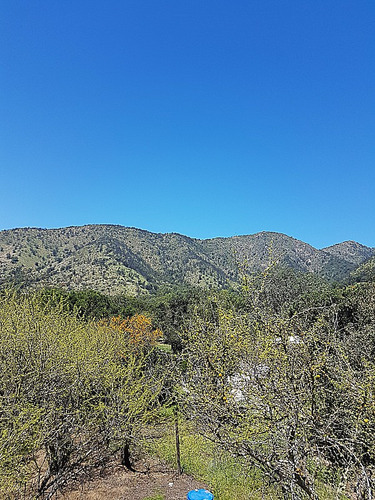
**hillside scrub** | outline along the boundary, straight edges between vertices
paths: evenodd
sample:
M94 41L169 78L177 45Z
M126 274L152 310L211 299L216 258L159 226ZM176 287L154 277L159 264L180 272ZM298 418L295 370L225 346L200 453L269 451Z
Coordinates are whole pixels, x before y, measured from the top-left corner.
M22 492L29 498L40 497L49 498L67 482L78 479L94 467L103 466L114 453L121 452L124 465L131 466L130 448L140 437L140 430L153 416L158 406L158 396L162 387L161 372L156 372L151 361L153 347L149 344L145 349L134 348L134 342L116 326L83 321L59 307L43 306L37 296L17 295L11 292L2 293L0 307L0 491L6 498L19 498Z
M265 285L246 280L243 293L248 297L248 307L241 311L231 310L214 296L209 307L198 308L184 335L183 361L180 365L180 378L179 407L183 414L194 426L196 432L215 443L242 463L244 472L257 468L268 482L281 486L284 497L296 500L304 498L318 499L319 484L323 481L330 485L337 496L354 494L358 499L373 499L375 456L375 423L374 300L374 286L357 287L323 304L318 297L311 297L310 303L298 301L291 307L275 308L270 300L264 301L263 292ZM269 277L265 271L264 282Z

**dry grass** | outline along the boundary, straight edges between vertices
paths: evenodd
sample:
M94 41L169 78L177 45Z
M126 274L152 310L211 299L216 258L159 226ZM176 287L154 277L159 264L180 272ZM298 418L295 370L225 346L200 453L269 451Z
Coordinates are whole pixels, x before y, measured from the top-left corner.
M109 467L101 474L84 483L71 488L67 491L60 493L57 498L67 500L143 500L149 497L156 497L159 495L166 500L186 500L187 492L193 489L206 487L206 485L185 474L178 476L175 471L160 462L142 461L135 466L139 472L131 472L121 466L113 464Z

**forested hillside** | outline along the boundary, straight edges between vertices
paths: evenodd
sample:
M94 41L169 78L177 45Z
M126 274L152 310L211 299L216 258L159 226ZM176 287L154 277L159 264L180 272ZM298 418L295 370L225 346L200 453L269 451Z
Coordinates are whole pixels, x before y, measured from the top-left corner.
M25 288L53 286L69 289L94 289L107 294L127 293L135 295L157 289L163 284L186 285L205 287L227 287L239 282L239 269L245 265L249 272L262 270L272 261L299 271L313 273L331 280L345 280L361 264L374 255L375 250L353 242L347 242L319 250L303 242L279 233L262 232L258 234L201 240L173 233L164 234L148 232L140 229L109 225L91 225L56 229L19 228L0 232L0 284L18 284Z

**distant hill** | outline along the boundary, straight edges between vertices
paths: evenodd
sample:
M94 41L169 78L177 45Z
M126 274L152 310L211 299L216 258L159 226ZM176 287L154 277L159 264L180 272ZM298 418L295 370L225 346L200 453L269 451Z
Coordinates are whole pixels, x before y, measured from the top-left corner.
M346 241L325 248L322 250L336 257L338 257L348 262L350 262L358 266L375 255L375 249L367 247L358 243L354 241Z
M265 268L271 260L303 272L311 272L332 280L345 280L356 268L375 254L375 250L355 242L345 242L320 250L298 240L280 233L266 232L249 235L201 240L174 233L160 234L139 229L112 225L88 225L55 229L23 228L0 231L0 285L11 283L20 283L27 287L51 286L72 289L95 289L107 294L127 293L134 294L150 291L164 284L181 284L209 287L223 287L237 283L239 278L239 266L245 264L250 271L257 271Z

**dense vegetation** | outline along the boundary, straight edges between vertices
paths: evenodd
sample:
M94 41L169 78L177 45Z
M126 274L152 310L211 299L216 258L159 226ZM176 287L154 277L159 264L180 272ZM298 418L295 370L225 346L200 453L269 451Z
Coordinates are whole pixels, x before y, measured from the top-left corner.
M91 468L104 465L113 453L120 452L124 463L130 466L129 446L137 437L144 424L153 414L162 385L162 375L154 373L158 363L150 358L152 347L158 337L147 319L139 316L127 321L84 322L61 307L45 307L36 296L23 296L5 292L1 298L0 319L1 368L0 403L1 432L0 437L0 487L3 493L10 496L13 491L20 495L20 487L26 488L26 498L44 495L48 498L68 481L85 473Z
M134 228L109 225L93 225L55 229L22 228L0 232L0 284L21 286L25 289L47 287L56 287L71 290L94 289L108 295L117 295L123 293L130 295L149 294L164 285L193 286L203 288L224 288L239 284L238 263L246 262L250 273L266 269L272 252L272 259L277 260L280 264L298 271L317 274L333 281L348 280L351 272L374 255L375 250L355 242L345 242L320 250L294 238L279 233L263 232L257 234L204 240L193 239L179 234L158 234Z
M373 478L375 462L375 284L370 281L343 287L334 286L315 276L272 266L257 274L243 273L241 289L236 291L189 288L168 288L148 296L106 296L98 292L49 289L37 292L2 292L0 312L0 420L0 490L6 498L51 498L54 493L116 457L128 468L132 468L134 448L145 448L141 438L157 428L161 441L147 452L160 453L164 434L167 439L177 416L186 436L182 444L182 464L194 471L188 449L198 442L244 479L241 488L227 496L217 478L209 478L219 500L254 498L373 498ZM255 494L262 483L262 497Z
M374 285L357 288L340 296L337 292L331 296L279 310L264 304L259 289L248 284L249 310L241 313L226 310L218 302L214 317L199 315L191 328L186 332L185 347L186 366L184 391L180 403L184 413L192 419L199 433L214 441L233 456L237 456L247 468L257 467L270 482L279 484L286 498L319 498L317 492L320 479L329 482L336 494L348 494L351 488L358 498L372 498L372 470L374 463L375 402L374 397Z

